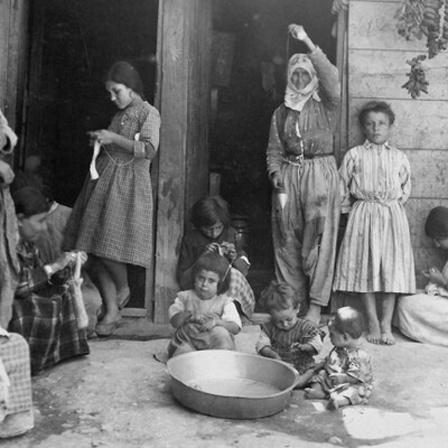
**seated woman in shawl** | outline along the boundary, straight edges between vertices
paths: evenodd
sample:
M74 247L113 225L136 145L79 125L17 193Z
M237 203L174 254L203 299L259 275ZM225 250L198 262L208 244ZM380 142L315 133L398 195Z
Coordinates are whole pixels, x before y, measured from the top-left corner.
M72 211L71 208L58 203L53 199L51 190L47 187L43 181L37 183L34 173L29 171L24 172L20 171L16 171L13 187L16 190L26 186L33 187L42 193L51 204L51 206L46 217L46 222L45 231L41 232L34 242L38 249L41 260L45 264L49 264L55 260L63 254L62 245L66 226ZM94 273L95 267L90 258L89 262L82 266L81 276L83 280L81 286L82 297L88 320L88 325L86 331L88 338L96 336L95 329L100 314L102 310L102 300L100 292L89 274ZM26 166L28 158L25 163Z
M21 334L29 343L31 355L31 371L35 374L59 362L77 355L89 354L85 331L78 327L77 317L82 311L82 301L77 300L73 286L70 282L73 276L74 265L78 255L74 252L65 252L52 263L44 264L35 243L46 229L46 221L50 205L45 196L38 190L30 186L25 186L16 190L12 189L12 194L17 216L19 232L19 241L17 252L20 266L19 283L14 297L12 317L9 327L9 331Z
M435 265L422 273L430 280L423 293L401 297L398 302L396 312L396 324L404 335L419 342L437 345L448 346L448 261L441 272ZM437 248L448 250L448 207L438 206L430 211L425 224L425 232L433 241Z

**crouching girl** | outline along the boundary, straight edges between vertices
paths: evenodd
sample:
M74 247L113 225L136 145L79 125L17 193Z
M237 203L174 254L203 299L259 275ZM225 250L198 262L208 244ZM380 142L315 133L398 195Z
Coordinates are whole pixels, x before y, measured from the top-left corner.
M179 292L174 302L169 309L170 324L176 329L168 348L168 358L181 354L197 350L214 349L222 349L235 350L234 335L238 334L242 326L240 318L232 298L225 294L229 287L231 266L227 260L216 252L212 252L201 256L195 264L193 271L194 289Z

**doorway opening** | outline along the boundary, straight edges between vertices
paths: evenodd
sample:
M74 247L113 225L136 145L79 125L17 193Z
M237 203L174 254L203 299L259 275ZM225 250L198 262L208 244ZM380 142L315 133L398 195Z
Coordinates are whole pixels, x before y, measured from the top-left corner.
M325 0L214 0L213 20L214 42L213 51L225 56L219 59L219 74L215 75L216 67L212 67L212 123L210 135L210 170L220 174L220 194L228 201L232 214L245 217L249 223L247 250L252 265L248 278L258 298L261 291L274 277L273 251L271 237L271 186L266 173L266 151L272 113L282 102L285 89L285 77L288 57L295 53L308 51L304 44L288 37L287 29L290 22L303 25L313 42L322 48L331 61L336 65L336 41L331 32L337 18L331 14L331 2Z
M153 104L155 95L157 30L158 20L158 0L134 0L130 2L119 0L73 0L67 3L56 0L44 0L32 3L30 66L27 84L25 146L17 162L19 168L32 170L44 185L47 194L61 204L72 207L83 184L92 154L87 132L107 127L116 110L105 91L104 77L109 67L116 61L125 60L133 64L141 75L147 100ZM130 308L145 308L145 268L130 266L129 271L131 294Z

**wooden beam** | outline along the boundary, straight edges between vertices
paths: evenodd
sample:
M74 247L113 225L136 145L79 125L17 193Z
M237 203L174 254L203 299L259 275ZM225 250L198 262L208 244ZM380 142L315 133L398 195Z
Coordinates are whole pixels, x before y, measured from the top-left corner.
M348 123L348 65L347 61L348 57L348 44L347 37L348 33L347 26L347 11L342 10L338 13L337 26L337 52L336 56L337 60L336 64L339 72L341 87L341 98L339 118L338 127L335 139L335 157L338 163L340 163L344 154L348 149L348 141L347 137L348 133L347 129Z
M9 39L9 21L11 4L10 0L0 0L0 107L8 120L12 118L8 115L7 104L7 87L8 65Z
M160 55L159 63L161 67L159 86L162 127L159 157L159 174L156 234L155 295L154 322L159 323L168 322L168 308L174 299L178 289L175 273L187 213L192 204L201 196L206 194L208 186L208 132L210 93L211 13L212 3L208 0L160 0L161 25L159 31Z
M159 164L158 207L157 211L156 238L155 303L154 320L157 324L167 322L168 308L178 288L175 280L176 258L181 241L181 231L184 222L185 186L185 173L188 113L188 84L191 19L192 21L191 0L160 0L159 14L162 14L162 25L159 34L161 45L161 74L160 97L161 126Z

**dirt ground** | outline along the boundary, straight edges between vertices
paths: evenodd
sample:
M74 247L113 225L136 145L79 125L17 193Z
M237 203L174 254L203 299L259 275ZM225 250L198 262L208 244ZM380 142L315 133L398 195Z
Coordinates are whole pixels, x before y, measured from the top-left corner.
M304 401L303 391L294 391L288 406L278 414L258 420L229 420L215 418L189 411L174 400L166 365L155 360L154 354L164 353L169 339L145 341L111 339L90 341L91 355L61 364L33 379L35 414L35 428L23 436L0 442L4 448L82 448L103 447L176 448L180 447L291 448L342 446L347 447L421 448L446 446L448 434L448 381L446 373L448 349L411 342L398 336L398 343L392 347L365 345L374 360L375 388L369 406L349 407L336 411L326 411L323 401ZM253 353L260 327L249 326L237 338L238 350ZM330 347L327 337L323 353L327 354Z

